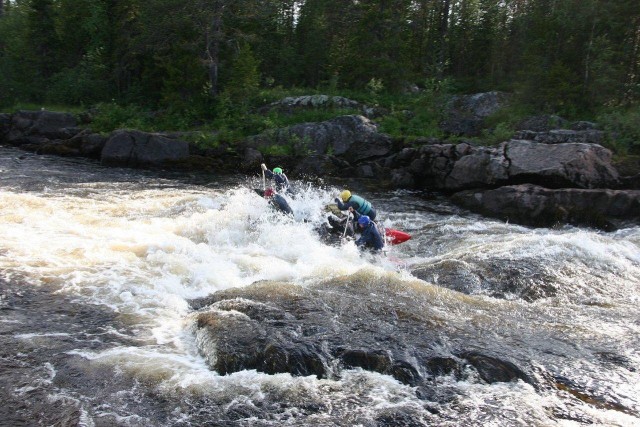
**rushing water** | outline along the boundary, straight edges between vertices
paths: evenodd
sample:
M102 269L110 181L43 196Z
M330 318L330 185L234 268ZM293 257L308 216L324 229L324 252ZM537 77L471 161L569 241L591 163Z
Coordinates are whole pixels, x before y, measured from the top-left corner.
M431 425L640 426L640 227L606 233L582 228L532 229L499 222L462 212L436 195L405 192L356 191L373 201L386 225L412 233L414 239L389 249L385 257L362 256L351 242L339 247L325 244L313 230L326 217L323 209L341 190L335 185L316 186L298 182L299 194L291 203L295 221L276 214L251 188L262 186L261 177L168 176L157 173L102 167L92 162L35 155L0 147L0 400L0 425L165 426L236 425L410 426ZM242 288L263 279L308 287L338 276L410 284L415 291L431 295L432 304L426 308L443 326L442 351L447 353L447 341L466 340L526 363L533 371L552 372L556 379L535 387L523 381L487 383L476 376L444 375L438 379L438 396L425 397L392 377L359 369L347 369L334 378L298 377L287 374L270 375L250 370L222 376L210 369L196 342L194 310L188 302L225 289Z

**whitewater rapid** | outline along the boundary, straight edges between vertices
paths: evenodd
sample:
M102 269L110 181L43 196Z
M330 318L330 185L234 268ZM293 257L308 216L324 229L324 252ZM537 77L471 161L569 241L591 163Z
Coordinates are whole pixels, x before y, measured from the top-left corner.
M409 232L415 237L406 243L388 248L385 256L362 256L353 243L325 245L314 229L326 220L325 206L342 190L336 183L319 186L297 180L298 194L290 200L295 218L283 217L252 190L263 186L260 176L190 178L163 173L104 168L92 162L38 156L2 148L0 152L0 275L4 288L0 305L4 314L0 324L6 337L2 381L14 402L42 399L23 415L53 421L56 407L63 406L76 425L566 425L596 424L629 426L640 423L640 303L640 227L609 233L577 228L531 229L486 219L460 211L438 195L359 189L374 203L385 225ZM423 288L433 299L433 310L444 324L472 323L496 340L486 345L525 355L532 364L553 365L560 359L543 355L545 351L571 354L565 365L552 367L573 377L584 377L584 394L602 396L605 403L590 403L574 393L539 390L524 382L486 384L472 377L463 381L447 375L439 379L444 398L434 401L421 400L412 388L388 376L359 369L347 370L334 380L245 371L223 376L212 370L196 344L195 313L188 301L228 289L242 288L264 280L308 287L334 278L370 276ZM505 265L522 275L515 281L525 287L550 286L554 292L526 301L518 289L503 289ZM464 289L448 289L447 269L428 270L420 279L413 271L420 266L439 266L455 262L452 274L468 274ZM605 348L613 355L609 359L591 359ZM32 311L20 301L43 308ZM99 387L84 383L97 378Z

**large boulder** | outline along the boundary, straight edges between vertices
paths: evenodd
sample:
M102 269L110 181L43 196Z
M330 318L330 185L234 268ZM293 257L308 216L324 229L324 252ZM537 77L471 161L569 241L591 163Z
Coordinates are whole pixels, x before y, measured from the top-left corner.
M146 166L159 166L167 162L184 160L189 157L189 146L188 142L176 139L172 139L160 134L147 133L138 131L120 130L111 134L105 144L102 150L100 159L102 164L113 166L127 166L131 167Z
M571 143L551 145L522 140L510 140L497 147L472 146L466 143L456 145L448 144L436 144L426 145L416 149L405 149L389 159L387 166L391 169L392 181L397 184L414 188L436 189L450 192L473 188L493 188L503 185L531 183L553 188L569 187L584 188L615 188L619 186L619 178L617 170L612 166L611 152L603 147L595 144Z
M213 370L224 375L250 368L271 374L280 373L327 378L338 375L341 369L359 368L389 375L408 385L431 388L433 376L451 374L462 377L475 369L487 383L522 380L532 383L534 379L512 361L504 360L500 354L489 350L490 345L481 338L476 343L462 342L448 354L443 354L440 338L448 328L433 311L429 296L418 289L420 285L356 275L304 287L280 282L258 282L248 287L225 290L190 303L197 310L196 341L199 349ZM476 350L480 348L487 349L485 355Z
M392 142L390 136L378 133L376 124L364 116L354 115L342 116L328 121L316 123L303 123L275 131L271 131L249 138L247 143L256 147L265 149L269 147L278 146L296 156L321 155L325 154L339 156L351 163L356 163L363 160L389 155L392 148Z
M474 147L474 148L454 162L451 172L446 176L444 185L447 190L493 186L508 179L509 173L509 163L504 156L503 151L484 147Z
M513 186L506 186L489 190L466 190L453 195L452 200L459 205L481 214L524 225L547 227L565 223L590 226L607 230L613 230L627 222L640 223L640 190L583 189L570 188L566 189L551 189L529 184Z
M364 105L354 100L339 96L331 96L319 94L315 95L309 95L294 97L287 97L262 107L257 111L262 114L266 114L274 111L285 114L292 114L298 111L314 109L325 109L354 110L367 117L372 118L381 115L383 112L376 108Z
M606 135L604 131L589 128L587 129L576 130L570 129L557 129L541 132L528 131L528 130L515 132L514 139L524 139L547 144L572 143L578 143L601 144L605 143Z
M64 113L45 111L19 111L11 115L11 126L6 138L7 142L13 145L36 144L45 143L52 140L66 140L76 135L82 131L77 125L77 121L74 115L68 113Z
M67 140L56 140L35 145L27 145L21 146L25 149L33 149L39 154L47 154L65 156L77 156L98 159L106 142L107 138L100 134L96 134L86 130Z
M440 124L440 128L447 134L462 136L476 136L480 135L482 130L485 126L485 119L505 106L508 102L509 98L508 94L501 92L493 91L491 92L481 93L470 95L456 96L451 99L448 104L445 113L445 118Z
M542 185L551 188L571 187L584 188L609 188L617 186L619 178L617 170L612 166L612 155L611 151L599 145L579 143L569 143L549 145L523 140L511 140L501 146L504 156L509 163L508 172L510 183L530 183Z

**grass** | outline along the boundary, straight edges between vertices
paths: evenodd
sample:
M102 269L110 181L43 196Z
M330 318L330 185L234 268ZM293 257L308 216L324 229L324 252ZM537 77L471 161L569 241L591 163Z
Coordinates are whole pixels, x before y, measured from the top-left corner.
M260 90L246 99L232 101L221 95L217 104L203 102L152 111L136 105L121 105L114 102L100 103L88 109L78 106L51 104L17 103L5 111L32 110L44 110L69 113L91 117L90 127L94 132L108 133L116 129L133 129L150 132L169 131L180 131L191 132L186 138L202 147L218 147L220 143L233 144L249 136L306 122L322 122L342 115L363 113L355 109L321 108L295 109L288 113L273 111L262 114L256 113L259 108L287 97L321 94L331 96L342 96L385 112L382 116L374 119L382 132L409 142L419 141L424 138L437 138L456 143L457 138L449 138L441 132L439 124L443 118L444 104L452 89L445 83L428 85L418 94L394 94L372 91L344 91L301 88L284 89L280 87ZM609 136L606 145L618 157L640 154L640 104L628 107L603 109L596 119ZM525 117L540 114L524 103L516 101L486 119L487 126L480 137L474 138L479 144L494 145L510 138L517 124ZM272 147L273 154L292 150Z

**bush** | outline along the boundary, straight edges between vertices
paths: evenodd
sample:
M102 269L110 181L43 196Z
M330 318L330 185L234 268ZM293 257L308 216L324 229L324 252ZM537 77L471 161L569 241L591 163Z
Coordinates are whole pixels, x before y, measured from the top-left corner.
M110 132L117 129L133 129L145 131L154 131L152 123L149 113L145 113L140 107L133 105L121 106L115 103L101 103L96 106L96 113L93 117L91 123L92 130L96 132Z
M598 116L597 120L609 135L609 141L610 147L615 153L620 155L633 154L640 154L640 106L637 105L626 109L613 110L604 112Z

